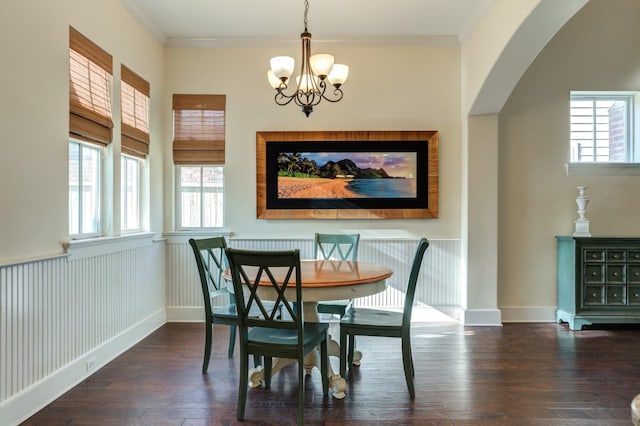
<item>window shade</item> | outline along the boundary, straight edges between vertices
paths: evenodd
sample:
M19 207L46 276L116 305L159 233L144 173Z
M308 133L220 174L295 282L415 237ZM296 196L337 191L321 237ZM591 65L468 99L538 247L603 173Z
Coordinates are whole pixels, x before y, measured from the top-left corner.
M125 66L121 64L121 103L122 117L121 140L123 153L142 158L145 158L149 151L149 108L150 84Z
M223 165L225 161L225 113L226 95L185 95L173 94L174 125L173 156L175 164L180 165L198 164L203 165Z
M112 132L113 124L111 112L110 83L112 72L112 56L107 53L73 28L69 27L70 65L69 80L70 116L70 136L102 145L108 145L112 140Z

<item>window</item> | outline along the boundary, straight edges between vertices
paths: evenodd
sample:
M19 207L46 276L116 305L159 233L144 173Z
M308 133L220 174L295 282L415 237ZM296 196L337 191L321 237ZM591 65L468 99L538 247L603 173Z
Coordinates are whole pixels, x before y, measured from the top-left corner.
M94 145L82 143L77 141L70 141L69 149L69 233L73 236L98 236L101 230L100 217L101 206L100 202L101 148Z
M149 152L150 137L149 132L149 119L150 87L148 82L125 66L121 64L121 118L122 122L121 135L121 147L122 151L121 162L121 232L134 232L141 230L141 176L142 164Z
M636 162L638 158L635 152L635 148L633 128L635 95L625 92L571 92L570 117L571 162L578 163L627 163Z
M140 230L140 164L141 160L133 157L122 155L121 160L121 228L123 232L132 232Z
M88 39L71 27L69 31L69 166L69 234L74 237L101 236L101 205L102 189L101 168L103 148L112 142L111 93L112 57Z
M218 228L223 226L223 168L218 166L177 166L178 184L177 182L179 204L178 217L179 229L198 228Z
M173 94L174 123L173 158L176 169L176 213L178 229L211 228L223 226L223 168L225 157L225 95L181 95Z

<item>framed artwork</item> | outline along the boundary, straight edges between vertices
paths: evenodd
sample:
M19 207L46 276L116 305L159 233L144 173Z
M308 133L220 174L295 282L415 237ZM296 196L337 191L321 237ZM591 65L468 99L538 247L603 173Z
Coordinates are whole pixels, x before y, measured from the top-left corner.
M257 218L264 219L399 219L438 218L438 172L439 168L438 131L314 131L310 132L256 132L257 171Z

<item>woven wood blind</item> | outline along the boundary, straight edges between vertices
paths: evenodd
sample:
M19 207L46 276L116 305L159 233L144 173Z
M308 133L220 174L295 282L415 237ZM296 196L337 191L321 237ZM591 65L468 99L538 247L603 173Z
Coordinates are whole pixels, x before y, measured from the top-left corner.
M183 165L195 164L204 165L223 165L225 161L225 113L226 95L187 95L173 94L174 125L173 156L174 164Z
M69 79L70 119L70 136L101 145L111 144L113 123L111 112L110 84L112 72L112 56L107 53L73 28L69 27L70 66Z
M149 151L149 108L150 84L125 66L121 64L121 103L122 117L121 140L123 153L142 158L145 158Z

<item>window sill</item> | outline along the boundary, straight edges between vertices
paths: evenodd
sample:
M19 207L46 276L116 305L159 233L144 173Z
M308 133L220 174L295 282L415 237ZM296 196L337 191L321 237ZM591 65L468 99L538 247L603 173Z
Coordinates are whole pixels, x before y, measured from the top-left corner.
M163 237L167 239L167 244L186 244L190 238L198 239L199 238L206 238L218 236L223 236L228 238L231 236L231 232L222 228L211 228L209 229L198 229L174 231L168 231L163 233Z
M150 232L140 232L142 233L129 234L113 237L102 237L74 240L63 243L63 247L65 251L69 255L68 260L71 261L112 253L138 248L151 245L157 238L156 233Z
M565 163L565 169L568 176L629 176L640 175L640 163Z

